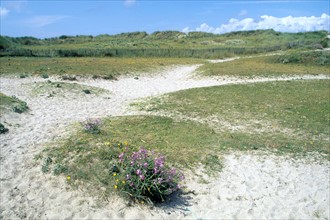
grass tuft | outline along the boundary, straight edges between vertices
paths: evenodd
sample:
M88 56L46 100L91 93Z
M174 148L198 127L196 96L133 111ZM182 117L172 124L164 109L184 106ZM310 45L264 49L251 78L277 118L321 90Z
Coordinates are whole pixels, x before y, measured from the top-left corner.
M8 111L13 111L20 114L28 110L29 109L27 103L21 100L14 96L6 96L5 94L1 93L0 94L0 112L1 114Z

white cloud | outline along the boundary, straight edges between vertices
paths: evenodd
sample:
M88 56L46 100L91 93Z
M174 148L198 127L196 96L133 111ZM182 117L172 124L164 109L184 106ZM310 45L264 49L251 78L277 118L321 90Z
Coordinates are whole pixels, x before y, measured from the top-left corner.
M133 6L136 2L136 0L124 0L124 5L128 7Z
M7 9L3 7L0 7L0 17L2 18L6 16L6 14L7 16L10 11Z
M36 16L32 18L25 21L26 24L31 27L36 28L40 28L57 22L63 19L68 18L68 16L56 15L52 16Z
M188 26L181 31L185 32L196 31L200 31L214 33L218 34L236 31L254 30L261 29L274 29L275 31L286 32L299 32L312 31L325 30L330 31L330 16L326 14L323 14L319 17L312 16L310 17L294 17L290 16L281 18L265 15L261 16L259 21L255 21L255 20L251 18L247 18L240 20L234 18L230 19L228 23L220 25L219 27L210 27L205 23L194 29L190 29Z

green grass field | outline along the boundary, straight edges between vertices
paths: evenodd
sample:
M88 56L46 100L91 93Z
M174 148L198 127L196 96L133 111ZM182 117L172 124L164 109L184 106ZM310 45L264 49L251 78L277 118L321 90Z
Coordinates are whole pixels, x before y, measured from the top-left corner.
M170 94L160 98L154 98L143 104L138 104L141 110L156 112L160 111L183 118L198 119L204 124L209 125L218 132L221 137L221 143L218 147L223 148L242 149L265 148L298 153L305 153L309 151L315 151L329 154L329 125L330 119L329 84L329 80L314 81L299 81L277 82L259 83L243 85L233 85L203 88L186 90Z
M173 65L181 65L203 63L205 62L199 59L181 58L182 59L168 58L93 58L89 57L79 58L49 58L17 57L1 57L0 60L1 64L0 69L0 75L19 75L21 74L42 76L46 74L49 75L73 75L85 77L117 77L121 75L126 75L139 73L140 74L153 71L155 72L163 68Z
M330 64L328 60L330 60L330 51L317 52L319 53L297 52L291 53L289 52L284 55L280 55L265 57L243 58L235 60L230 62L220 63L208 63L204 65L199 68L199 72L205 75L210 76L235 76L242 77L275 76L302 75L309 74L313 75L322 74L330 75ZM283 61L287 61L284 64ZM306 54L304 57L304 53Z

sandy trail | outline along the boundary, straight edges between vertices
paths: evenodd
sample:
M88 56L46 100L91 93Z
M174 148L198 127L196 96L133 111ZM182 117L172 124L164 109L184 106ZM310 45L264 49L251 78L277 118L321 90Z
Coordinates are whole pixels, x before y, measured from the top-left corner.
M21 114L9 113L2 116L1 121L10 129L9 133L0 136L1 157L0 161L1 169L0 176L1 190L1 217L5 219L29 218L34 219L98 219L139 218L172 219L184 218L189 219L218 218L291 218L295 219L306 218L330 219L329 202L329 162L325 161L321 164L304 160L292 161L284 157L253 155L242 155L235 153L224 156L225 167L218 177L207 184L198 183L197 179L187 182L188 188L195 190L197 195L186 196L184 201L177 201L169 204L165 207L149 210L144 207L126 207L124 202L117 198L111 198L109 203L97 201L82 191L73 191L68 188L63 178L43 174L39 164L35 164L34 156L43 149L43 144L67 134L67 126L74 122L81 121L85 118L137 114L132 110L127 105L136 99L159 95L184 89L219 85L273 81L321 79L329 79L326 75L310 76L298 76L275 78L256 78L252 79L228 78L212 78L198 77L192 73L197 69L198 65L174 67L153 76L143 76L136 79L129 77L123 77L117 81L95 80L82 80L77 83L106 89L110 92L99 95L87 95L78 99L69 94L65 97L32 96L31 92L34 82L42 82L47 80L33 77L22 79L6 77L0 77L0 91L8 95L14 95L28 103L31 111Z

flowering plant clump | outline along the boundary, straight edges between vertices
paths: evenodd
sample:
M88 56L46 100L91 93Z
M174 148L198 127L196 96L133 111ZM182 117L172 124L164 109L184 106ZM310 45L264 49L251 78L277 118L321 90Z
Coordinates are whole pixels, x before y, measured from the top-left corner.
M122 179L118 179L117 174L113 174L116 179L116 182L113 188L118 189L127 194L133 199L145 201L149 203L158 202L164 202L166 197L167 196L181 188L180 183L184 178L183 174L175 169L165 165L165 156L160 155L140 147L139 151L129 154L126 149L119 156L119 163L122 171L121 171L120 175Z
M88 132L89 133L95 134L99 134L101 131L99 126L101 125L101 120L99 119L87 119L86 121L82 122L81 123L82 127L83 126L84 131Z

